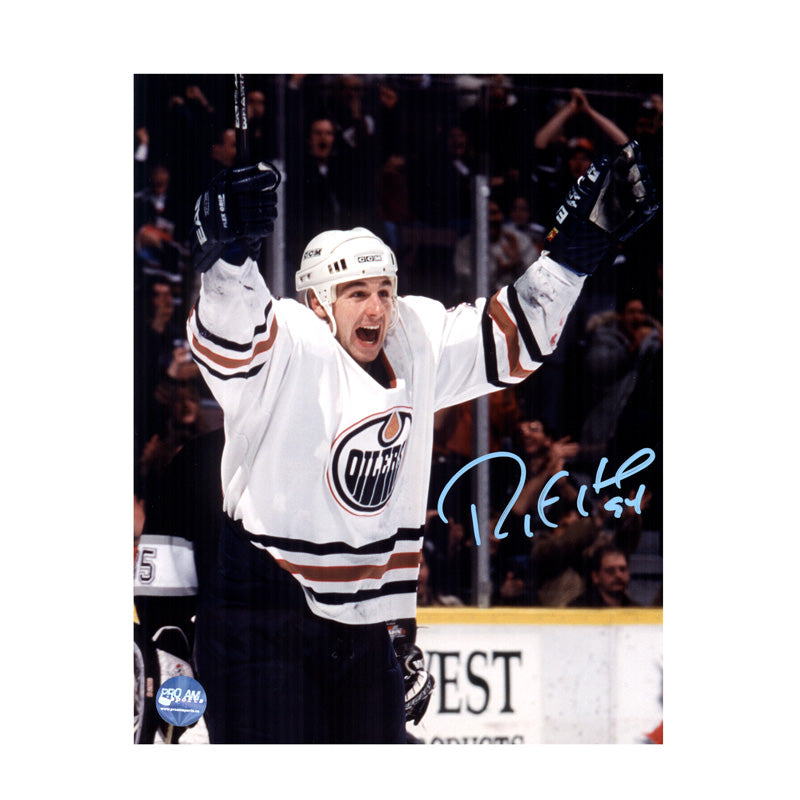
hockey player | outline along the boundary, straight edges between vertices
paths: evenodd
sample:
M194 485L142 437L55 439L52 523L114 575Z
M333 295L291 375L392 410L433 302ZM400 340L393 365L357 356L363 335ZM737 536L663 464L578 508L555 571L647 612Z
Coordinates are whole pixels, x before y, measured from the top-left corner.
M194 358L224 413L225 443L221 466L225 526L219 537L215 576L199 594L195 649L197 676L209 695L206 720L212 743L403 743L407 716L418 722L427 704L432 683L413 644L416 591L431 458L434 411L524 380L551 354L587 275L611 254L620 236L627 236L657 209L634 142L612 163L600 162L572 190L551 233L550 248L514 283L489 298L448 310L428 298L397 296L398 268L393 251L367 229L323 232L307 244L296 278L296 289L305 295L305 304L272 296L256 266L260 244L272 232L279 176L268 164L223 171L196 202L192 258L201 275L201 293L186 325ZM398 661L390 632L400 632Z

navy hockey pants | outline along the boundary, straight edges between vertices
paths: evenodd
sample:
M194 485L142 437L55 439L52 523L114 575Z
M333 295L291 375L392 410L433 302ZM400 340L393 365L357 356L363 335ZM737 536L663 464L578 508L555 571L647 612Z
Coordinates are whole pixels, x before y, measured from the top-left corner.
M385 624L352 626L321 619L309 611L300 587L268 554L253 547L230 524L220 535L216 576L201 586L196 624L195 661L198 679L206 691L208 706L205 716L211 743L405 743L404 689L402 675Z

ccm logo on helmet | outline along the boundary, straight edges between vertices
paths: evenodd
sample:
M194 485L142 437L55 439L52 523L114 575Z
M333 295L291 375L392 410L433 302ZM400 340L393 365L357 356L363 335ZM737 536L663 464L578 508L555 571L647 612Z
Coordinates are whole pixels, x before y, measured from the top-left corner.
M365 255L357 257L357 263L367 263L380 262L383 260L383 256L380 254L372 254L370 255Z
M386 505L391 497L395 487L411 427L412 414L404 408L395 408L379 415L371 417L352 426L340 435L334 443L328 478L329 485L337 502L350 512L357 515L371 515L379 513Z
M319 256L321 253L321 248L317 248L315 249L307 250L303 255L302 260L306 260L308 258Z

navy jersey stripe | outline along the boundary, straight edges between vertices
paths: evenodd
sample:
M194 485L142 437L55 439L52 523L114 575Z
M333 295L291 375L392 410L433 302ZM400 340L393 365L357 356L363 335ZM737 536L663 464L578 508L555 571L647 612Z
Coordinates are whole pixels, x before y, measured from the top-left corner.
M307 586L302 587L319 602L328 605L344 605L397 594L416 594L417 581L403 581L389 582L376 589L365 589L350 593L319 592Z
M494 323L488 311L489 303L487 302L484 308L481 322L485 359L485 368L487 381L493 385L501 388L514 386L516 384L504 382L499 379L496 348L493 336L493 327Z
M259 334L263 334L267 329L267 321L272 309L272 300L270 300L265 308L264 315L264 322L254 328L252 337L250 341L244 344L231 341L218 336L207 329L203 324L200 317L200 300L198 299L195 308L195 315L198 331L202 336L205 339L220 347L239 352L246 352L253 348L253 341Z
M517 292L514 286L510 285L507 292L507 299L519 332L531 359L538 362L543 362L549 357L542 354L541 350L521 306Z
M342 542L319 543L269 535L253 534L246 530L240 521L232 521L232 525L245 537L258 544L265 547L273 547L284 552L301 553L318 556L346 554L371 555L392 552L397 542L404 541L419 542L422 538L424 533L422 527L415 529L400 529L390 537L358 547Z

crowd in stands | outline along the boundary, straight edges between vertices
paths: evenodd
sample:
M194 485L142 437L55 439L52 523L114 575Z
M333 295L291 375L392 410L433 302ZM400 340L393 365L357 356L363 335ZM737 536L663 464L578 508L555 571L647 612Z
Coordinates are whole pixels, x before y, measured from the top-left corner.
M663 187L661 76L307 75L247 75L247 107L249 156L280 164L284 175L279 223L284 226L286 285L291 287L304 245L323 229L366 226L386 241L398 255L400 294L425 294L449 305L473 299L471 182L476 173L487 177L490 279L493 289L514 280L544 249L544 237L569 186L597 157L636 137L657 187ZM504 538L490 537L493 605L588 606L657 605L661 602L660 574L633 593L633 561L641 550L660 557L662 524L662 242L660 215L618 251L615 263L591 276L569 319L556 354L519 388L500 391L490 397L491 450L516 453L526 465L524 486L515 498L521 470L498 459L491 468L491 512L494 521L507 509ZM195 199L215 173L237 163L232 76L137 75L134 82L134 470L137 519L148 496L158 492L164 469L187 440L221 426L221 415L188 353L184 323L197 292L197 278L189 265L187 239ZM435 513L439 492L451 476L478 455L472 448L472 403L437 413L428 519L419 584L420 605L458 605L474 603L471 575L474 542L469 514L470 490L465 484L449 495L446 523ZM643 447L656 454L646 471L596 492L593 488L601 459L608 459L607 475ZM537 502L547 482L559 472L548 496L560 498L542 511Z

